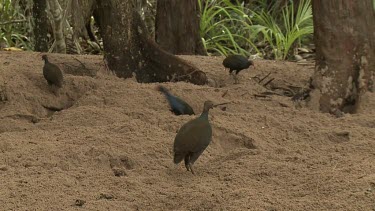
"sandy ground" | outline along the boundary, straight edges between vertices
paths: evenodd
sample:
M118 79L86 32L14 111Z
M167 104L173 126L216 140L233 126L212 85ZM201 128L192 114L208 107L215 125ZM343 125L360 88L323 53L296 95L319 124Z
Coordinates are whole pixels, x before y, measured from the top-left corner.
M101 56L74 56L80 60L90 64L98 71L90 76L84 76L65 70L65 86L56 96L52 93L42 75L43 62L39 53L13 52L0 52L0 210L265 210L269 211L288 210L375 210L375 130L374 95L368 95L368 106L373 108L358 114L338 118L302 107L296 107L289 97L274 95L267 98L257 98L253 96L267 90L251 77L271 72L276 84L305 85L314 67L285 62L256 61L256 68L240 72L240 84L235 85L221 65L222 57L182 57L205 71L214 83L220 87L200 86L180 82L163 84L173 93L186 100L197 113L201 112L204 101L208 99L217 103L230 102L225 110L217 108L210 112L210 121L213 128L213 141L195 164L196 176L187 171L182 164L175 166L172 161L172 147L174 138L179 127L195 116L174 116L168 109L164 97L154 89L157 84L140 84L131 79L121 79L105 72ZM50 54L50 61L61 65L73 55Z

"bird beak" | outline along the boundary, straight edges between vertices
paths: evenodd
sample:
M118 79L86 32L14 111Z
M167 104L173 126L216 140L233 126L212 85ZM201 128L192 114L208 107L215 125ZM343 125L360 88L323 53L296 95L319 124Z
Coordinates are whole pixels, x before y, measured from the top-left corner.
M229 104L231 102L227 102L225 103L221 103L213 105L213 108L217 107L217 106Z

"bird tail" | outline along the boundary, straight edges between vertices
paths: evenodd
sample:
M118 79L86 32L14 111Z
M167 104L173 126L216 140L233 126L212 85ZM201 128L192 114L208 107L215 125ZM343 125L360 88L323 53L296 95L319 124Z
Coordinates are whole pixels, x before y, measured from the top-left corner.
M179 153L174 153L174 163L177 164L181 162L184 158L184 155L178 154Z

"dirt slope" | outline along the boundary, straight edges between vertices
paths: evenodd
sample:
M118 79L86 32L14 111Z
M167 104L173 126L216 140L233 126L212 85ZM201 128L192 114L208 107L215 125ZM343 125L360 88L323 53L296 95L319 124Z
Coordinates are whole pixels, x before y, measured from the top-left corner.
M253 96L267 90L251 77L271 73L275 84L289 84L302 87L307 81L314 67L284 62L256 61L256 69L247 70L240 73L240 84L235 85L221 65L222 58L181 56L206 72L217 88L183 83L168 83L164 84L173 93L185 99L197 113L201 112L204 101L208 99L217 103L230 102L225 110L215 109L211 111L210 118L214 134L213 141L195 164L196 177L186 171L182 164L176 167L172 161L172 143L179 127L194 116L175 116L168 110L166 100L154 89L157 84L138 84L132 79L123 80L106 73L101 57L50 54L50 60L60 65L74 57L90 65L95 71L85 76L66 70L64 87L57 97L52 93L42 75L42 62L40 54L21 52L0 52L0 210L268 210L375 210L375 114L369 110L364 109L363 113L337 118L302 107L295 107L289 97L273 95L269 98L257 98ZM368 95L367 105L374 111L375 95ZM82 199L82 207L75 205Z

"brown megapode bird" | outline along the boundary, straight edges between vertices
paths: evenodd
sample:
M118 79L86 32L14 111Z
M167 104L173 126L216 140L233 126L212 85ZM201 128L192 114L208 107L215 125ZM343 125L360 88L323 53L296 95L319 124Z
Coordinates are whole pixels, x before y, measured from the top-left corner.
M245 57L241 55L229 55L224 59L222 64L223 64L225 68L229 68L229 72L231 76L232 74L236 84L238 83L238 80L237 75L241 70L246 69L252 65L254 66L254 65L253 61L249 60ZM233 75L233 71L237 71L234 73Z
M63 85L63 76L62 72L58 66L54 64L49 62L48 59L47 55L43 55L42 58L45 62L43 69L43 73L44 77L47 81L50 86L53 85L59 88L61 88Z
M177 164L184 160L186 169L194 174L192 166L194 163L207 147L212 139L212 129L208 119L209 108L210 109L214 107L213 101L206 101L204 104L203 111L200 116L186 123L181 127L176 136L174 142L174 163Z

